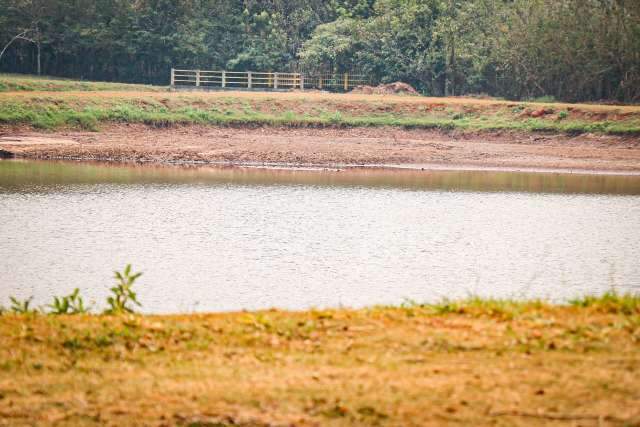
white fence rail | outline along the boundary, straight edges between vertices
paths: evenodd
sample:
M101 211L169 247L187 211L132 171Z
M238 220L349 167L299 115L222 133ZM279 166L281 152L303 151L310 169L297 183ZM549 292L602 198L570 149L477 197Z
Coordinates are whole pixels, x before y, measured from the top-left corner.
M190 87L208 89L237 89L260 90L297 90L311 89L348 91L359 85L365 85L370 84L370 80L363 75L346 73L329 73L310 75L306 75L302 73L256 72L215 71L184 69L175 69L171 68L171 87Z
M304 75L297 73L245 72L218 71L171 69L171 86L189 86L207 88L233 88L256 89L280 89L284 90L299 89L304 90Z

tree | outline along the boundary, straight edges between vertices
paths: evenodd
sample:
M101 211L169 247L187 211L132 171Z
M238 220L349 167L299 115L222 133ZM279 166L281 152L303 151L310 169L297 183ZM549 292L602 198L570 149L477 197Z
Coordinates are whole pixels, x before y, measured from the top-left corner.
M36 44L38 47L38 59L37 74L39 75L41 74L40 55L40 44L35 39L28 37L30 33L38 31L31 29L27 29L16 35L11 38L7 44L3 48L0 52L0 61L6 51L15 41L20 40L24 40Z
M609 99L630 102L640 102L640 0L217 0L0 0L0 70L15 72L46 72L53 75L101 80L154 83L167 83L170 67L267 71L284 71L302 66L310 69L341 72L355 70L383 82L402 80L431 95L458 95L481 92L512 99L526 99L547 95L569 101Z
M6 15L5 19L8 28L13 27L13 35L0 52L0 61L7 50L14 42L22 40L30 43L35 46L37 51L36 56L37 64L36 71L39 76L42 70L41 63L41 46L42 34L40 30L40 23L43 19L46 13L46 4L41 0L19 0L6 4L1 4L4 8Z
M351 70L357 62L356 60L357 54L362 45L359 25L359 21L349 18L340 18L336 21L318 26L314 32L312 38L304 44L302 49L299 54L301 62L304 66L311 70L335 72L343 72Z

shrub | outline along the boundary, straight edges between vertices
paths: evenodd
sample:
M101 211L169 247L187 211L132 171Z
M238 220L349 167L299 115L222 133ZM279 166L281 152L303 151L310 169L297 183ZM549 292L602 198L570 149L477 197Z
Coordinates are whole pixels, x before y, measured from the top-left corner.
M117 281L116 285L110 289L113 295L107 298L107 302L109 307L105 312L105 314L113 314L117 315L127 313L133 313L134 311L131 305L141 306L137 299L137 294L131 289L135 282L142 274L141 272L135 273L131 273L131 264L127 264L122 273L115 271L114 276Z

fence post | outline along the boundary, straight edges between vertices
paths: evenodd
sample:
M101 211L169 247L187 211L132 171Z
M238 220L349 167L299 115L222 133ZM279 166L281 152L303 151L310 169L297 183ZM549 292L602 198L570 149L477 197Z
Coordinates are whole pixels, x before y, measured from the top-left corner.
M221 87L224 88L226 87L226 72L224 71L222 71L222 74Z
M299 76L300 86L300 90L303 91L304 91L304 74L300 73Z
M322 87L322 74L319 74L318 81L318 87L321 91Z
M274 89L278 89L278 73L274 73Z
M196 86L199 87L200 85L200 78L201 80L200 70L196 70Z
M175 69L173 68L171 68L170 84L171 86L175 86Z
M348 83L349 75L350 74L346 73L344 75L344 88L345 92L348 91Z
M247 84L248 89L251 89L252 87L252 72L250 71L248 72L247 73Z

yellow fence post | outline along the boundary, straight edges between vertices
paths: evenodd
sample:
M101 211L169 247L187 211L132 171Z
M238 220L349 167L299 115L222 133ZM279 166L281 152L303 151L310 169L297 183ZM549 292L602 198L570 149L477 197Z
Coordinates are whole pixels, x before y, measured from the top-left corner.
M199 87L200 85L200 78L201 78L200 74L200 70L196 70L196 86Z
M344 88L345 92L348 91L348 85L349 75L350 74L346 73L344 75Z

